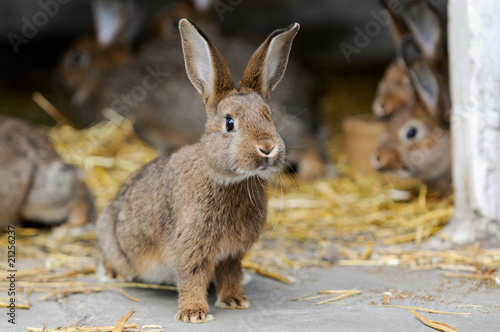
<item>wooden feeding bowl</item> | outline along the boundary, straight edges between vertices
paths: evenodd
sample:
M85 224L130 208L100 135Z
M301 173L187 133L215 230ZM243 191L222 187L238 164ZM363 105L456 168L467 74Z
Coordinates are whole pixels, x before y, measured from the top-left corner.
M345 118L342 125L344 134L344 145L347 157L348 165L354 169L364 174L375 171L374 170L371 164L371 158L378 145L380 136L385 129L386 124L376 119L375 115L369 114L360 114L362 115L350 116Z

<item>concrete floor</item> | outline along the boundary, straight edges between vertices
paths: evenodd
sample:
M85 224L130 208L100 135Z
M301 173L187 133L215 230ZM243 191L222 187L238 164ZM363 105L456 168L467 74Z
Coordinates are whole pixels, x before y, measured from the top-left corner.
M424 317L449 324L463 331L500 331L500 285L477 286L477 281L445 278L440 271L413 271L401 268L377 267L345 267L338 266L331 268L313 268L289 273L297 279L293 284L288 285L256 275L245 288L252 304L249 310L225 310L214 307L216 296L214 288L209 291L209 302L214 321L197 325L181 323L173 320L177 309L177 296L175 292L144 289L128 289L128 294L143 300L139 303L131 301L114 289L99 293L70 295L67 303L60 303L54 300L42 302L38 300L44 293L35 293L31 296L32 308L28 310L17 310L17 325L7 324L6 309L1 309L0 331L24 331L27 327L54 328L72 323L85 315L78 326L101 326L114 325L121 317L134 308L136 312L127 322L143 325L161 325L164 331L380 331L434 331L422 323L406 309L377 307L371 303L382 304L382 292L403 293L407 295L406 299L392 300L391 304L420 307L449 312L469 312L469 316L457 316L420 312ZM362 294L338 301L347 305L331 304L317 305L310 302L293 302L292 298L327 289L354 289L362 290Z

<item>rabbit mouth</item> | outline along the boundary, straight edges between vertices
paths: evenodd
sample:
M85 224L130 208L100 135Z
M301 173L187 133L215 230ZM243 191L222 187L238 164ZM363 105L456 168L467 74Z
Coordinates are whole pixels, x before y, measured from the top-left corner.
M258 171L263 172L279 172L284 166L284 161L280 154L279 156L278 156L271 158L268 157L264 158L260 161L260 165L257 167Z
M236 176L238 178L247 178L255 176L258 176L265 179L268 179L281 170L283 166L279 159L273 159L265 158L268 160L262 160L255 168L251 170L245 169L238 169Z

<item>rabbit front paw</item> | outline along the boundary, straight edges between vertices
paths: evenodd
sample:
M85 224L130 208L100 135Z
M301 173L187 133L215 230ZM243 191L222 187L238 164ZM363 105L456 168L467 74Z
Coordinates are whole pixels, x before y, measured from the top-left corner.
M250 303L246 295L244 294L238 294L240 295L233 296L229 296L225 297L222 301L219 297L216 303L216 307L224 309L246 309L250 307Z
M179 310L176 315L175 319L186 323L204 323L213 320L213 316L212 315L208 315L208 310L201 308L186 308L184 309L179 309Z

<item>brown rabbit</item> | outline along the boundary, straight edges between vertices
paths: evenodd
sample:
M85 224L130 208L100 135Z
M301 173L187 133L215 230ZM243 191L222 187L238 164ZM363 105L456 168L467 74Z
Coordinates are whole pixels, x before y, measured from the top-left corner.
M398 111L391 117L386 131L381 138L379 147L374 155L373 167L380 172L390 172L403 177L413 176L423 181L433 191L437 191L446 194L451 190L451 169L450 130L438 123L435 118L429 115L420 102L406 109Z
M409 35L404 38L402 45L403 56L418 98L413 104L392 114L385 133L381 136L380 145L374 155L373 166L379 171L388 171L405 176L410 175L417 177L429 186L431 190L436 190L444 194L448 193L451 189L451 145L449 125L449 112L450 106L447 102L449 95L447 82L444 76L439 76L425 56L414 39Z
M242 288L241 260L259 236L266 222L267 198L267 184L270 177L284 166L285 146L271 117L271 110L266 102L284 74L292 41L299 29L297 22L282 30L277 30L270 35L251 57L239 86L235 87L225 59L201 31L185 18L179 22L186 69L190 81L201 95L207 116L204 134L197 144L184 147L169 158L162 156L142 168L128 179L115 199L97 220L97 232L103 253L103 262L108 274L122 279L161 283L176 283L179 290L179 309L175 319L195 323L205 320L209 309L206 298L208 284L214 271L218 297L218 307L237 309L249 308L250 303Z
M181 41L179 37L157 38L144 43L136 55L130 52L133 34L132 29L140 24L125 25L125 22L137 20L137 15L124 20L119 16L134 10L114 10L114 7L94 6L94 16L97 21L102 17L109 18L105 23L97 24L97 39L87 38L78 42L65 54L58 69L59 82L72 97L73 104L87 124L102 118L101 111L108 106L123 115L134 117L134 129L140 137L159 151L168 155L184 145L196 142L203 134L206 117L202 104L185 75L182 63ZM307 179L314 179L324 174L326 161L325 154L315 129L311 105L307 101L311 96L307 89L309 82L302 74L300 68L296 68L284 78L278 92L268 101L273 111L272 116L287 146L287 161L295 166L299 174ZM214 41L222 46L221 51L226 55L226 59L236 75L242 73L250 56L255 48L242 40L222 37ZM106 3L117 3L118 8L122 6L133 5L135 1L130 0L122 2L110 1ZM101 45L100 40L112 41ZM178 17L175 22L175 30L177 27ZM108 14L104 16L99 10Z
M398 11L391 7L391 1L387 0L381 0L382 3L390 15L391 21L390 29L397 52L397 56L395 60L391 62L378 85L376 95L372 105L372 109L376 116L381 119L386 119L396 111L407 107L415 102L415 92L401 54L401 42L404 36L408 34L412 35L422 51L422 54L432 66L438 68L443 75L447 75L447 64L445 30L444 25L437 11L425 0L412 1L402 10Z
M94 208L93 197L83 180L83 176L79 170L63 162L50 143L47 137L37 128L32 125L17 119L4 116L0 116L0 228L19 224L21 220L27 220L50 224L60 223L67 220L66 227L82 226L93 218Z
M414 89L408 76L406 68L402 59L398 57L389 65L377 87L375 98L372 105L372 109L375 115L380 119L385 119L397 111L405 108L414 103L416 98Z

